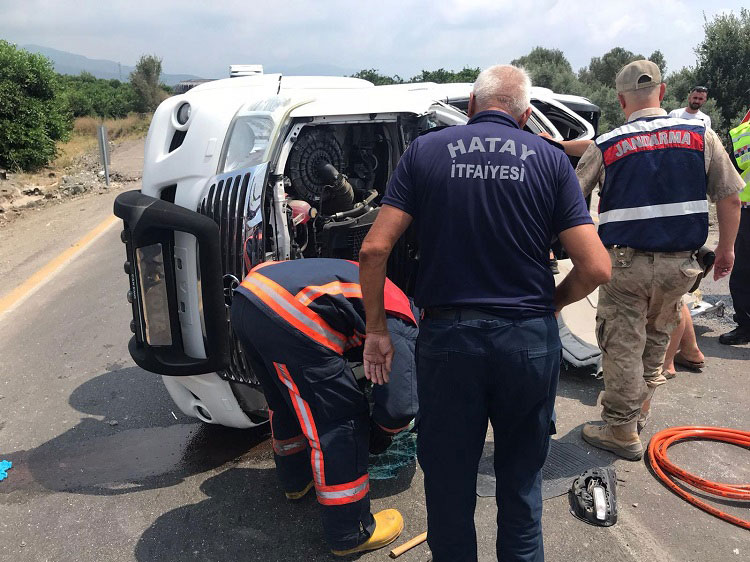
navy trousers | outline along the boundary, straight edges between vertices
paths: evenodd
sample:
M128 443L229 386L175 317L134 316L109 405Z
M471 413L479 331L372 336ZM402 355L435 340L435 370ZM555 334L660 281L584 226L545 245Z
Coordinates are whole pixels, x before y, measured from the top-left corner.
M729 280L729 286L735 312L734 319L739 326L750 329L750 207L746 207L741 210L741 220L734 248L735 254L735 264Z
M494 430L498 515L497 558L504 562L540 562L544 559L541 522L541 469L546 458L559 371L561 346L555 317L551 316L533 319L447 320L426 318L421 322L417 348L417 368L420 415L418 434L418 458L424 473L428 526L428 540L435 562L473 562L477 560L476 530L474 524L477 471L485 441L488 419Z
M375 522L370 510L368 466L369 450L369 405L348 363L341 355L320 345L291 327L256 298L235 294L231 309L232 326L263 388L271 416L272 442L278 475L285 492L297 492L313 481L322 511L323 527L327 541L333 550L348 550L367 540L374 530ZM389 318L388 322L396 352L389 389L381 388L374 395L373 420L387 430L395 431L410 423L417 409L414 350L418 329L397 318Z

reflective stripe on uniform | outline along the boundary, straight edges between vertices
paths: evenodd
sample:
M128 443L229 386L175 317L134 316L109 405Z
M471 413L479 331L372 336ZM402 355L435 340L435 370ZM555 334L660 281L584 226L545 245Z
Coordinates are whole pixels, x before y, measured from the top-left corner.
M289 391L292 403L302 430L311 448L311 465L316 489L321 486L325 486L324 460L319 438L309 405L302 397L286 366L278 363L274 363L275 369L282 383L286 386Z
M741 172L741 177L744 181L745 185L738 195L744 208L750 205L750 124L744 119L741 124L729 131L732 141L735 160ZM746 117L750 116L750 111Z
M679 126L700 127L705 128L705 124L699 120L690 120L679 118L673 118L666 117L648 121L636 120L621 126L608 133L599 136L595 141L597 145L601 145L609 140L622 135L650 132L662 128Z
M385 432L391 434L396 434L408 428L410 424L408 424L400 428L395 429L389 428L386 427L378 423L378 427Z
M273 451L280 456L289 456L305 450L307 444L307 440L304 435L300 434L299 435L291 438L290 439L280 440L272 438Z
M295 296L302 304L306 306L310 304L319 297L325 295L342 295L346 298L362 298L361 288L359 284L355 283L341 283L340 280L323 285L315 286L309 286L301 290Z
M317 314L303 305L281 286L259 273L250 273L240 285L249 290L261 300L282 318L298 330L320 344L340 354L344 352L346 344L346 337L332 328Z
M262 262L256 265L250 269L250 273L257 271L267 266L272 265L278 263L280 263L276 261L271 260L263 262Z
M346 345L347 349L356 348L363 344L365 338L365 334L362 334L355 330L352 336L347 339L347 343Z
M708 212L708 203L706 199L702 200L673 203L658 205L652 205L619 209L604 212L600 212L598 216L600 224L615 222L658 218L684 215Z
M369 475L366 474L352 482L336 485L315 487L319 503L323 505L339 505L353 503L360 500L366 496L369 491Z

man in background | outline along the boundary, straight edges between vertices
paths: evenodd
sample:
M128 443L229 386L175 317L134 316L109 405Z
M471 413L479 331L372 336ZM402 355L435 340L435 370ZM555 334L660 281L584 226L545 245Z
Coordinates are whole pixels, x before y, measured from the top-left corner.
M685 107L673 110L669 113L669 117L675 117L685 119L700 119L705 124L706 128L711 128L711 118L699 109L707 102L707 87L703 86L696 86L689 92L688 105Z

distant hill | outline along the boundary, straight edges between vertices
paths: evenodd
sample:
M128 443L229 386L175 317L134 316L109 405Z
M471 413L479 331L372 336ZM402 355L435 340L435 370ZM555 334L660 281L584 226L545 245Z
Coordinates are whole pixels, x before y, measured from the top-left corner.
M42 54L52 60L56 72L62 74L77 75L84 71L91 73L97 78L108 79L117 79L128 82L130 73L135 69L131 66L122 65L114 61L88 58L84 56L35 45L23 45L22 48L30 52ZM197 79L201 77L185 74L168 74L162 73L161 80L165 85L173 86L183 80Z
M117 79L128 82L130 73L135 69L131 66L121 65L115 61L89 58L84 56L37 45L23 45L22 48L30 52L42 54L52 60L55 69L59 74L77 75L84 71L91 73L97 78L110 79ZM280 72L285 75L335 76L349 76L361 69L344 68L328 64L304 63L297 65L264 65L266 73ZM203 78L195 75L183 74L168 74L162 73L161 80L164 84L172 86L182 81ZM229 76L229 64L226 65L226 73L212 78L224 78ZM234 60L230 63L240 63L241 61Z

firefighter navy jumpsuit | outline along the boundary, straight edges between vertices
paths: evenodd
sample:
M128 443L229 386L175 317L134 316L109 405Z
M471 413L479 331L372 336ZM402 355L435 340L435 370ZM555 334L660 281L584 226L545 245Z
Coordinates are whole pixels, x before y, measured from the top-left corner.
M568 228L592 222L574 172L566 156L539 137L519 129L518 123L508 114L493 110L476 113L466 125L432 130L412 141L391 178L382 203L412 216L420 252L414 302L425 310L418 341L418 382L420 405L418 456L424 475L429 544L434 562L477 562L475 519L477 473L489 420L494 431L498 513L497 558L507 562L538 562L543 561L541 472L548 450L559 367L561 345L554 313L555 282L549 267L549 240Z
M375 527L369 501L368 454L370 416L368 403L355 378L344 354L362 345L365 331L364 310L359 282L359 266L354 262L331 259L302 259L292 261L263 263L252 270L237 289L231 309L232 325L264 390L270 413L274 456L279 477L286 492L299 492L313 480L318 501L322 505L323 525L327 541L334 550L354 548L368 539ZM390 383L374 388L373 421L387 432L395 433L407 427L417 411L414 355L417 327L409 300L392 282L387 281L385 295L388 323L395 350Z

